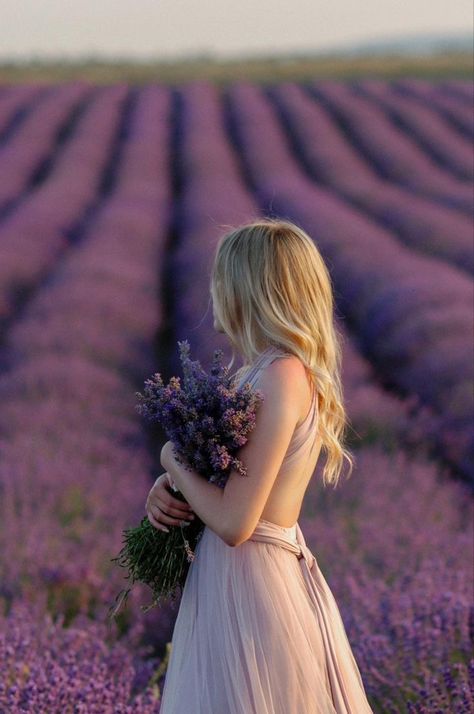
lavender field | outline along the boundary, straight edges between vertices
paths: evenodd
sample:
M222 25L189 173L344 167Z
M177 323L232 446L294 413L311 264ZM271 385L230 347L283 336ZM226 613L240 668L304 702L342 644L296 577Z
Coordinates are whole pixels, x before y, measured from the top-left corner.
M321 488L322 454L299 523L337 600L373 711L381 714L442 712L471 713L474 709L473 508L474 475L473 314L473 84L463 80L377 80L259 83L236 81L219 88L207 82L94 85L87 83L0 85L0 713L157 713L177 605L140 612L150 593L136 586L125 611L112 623L106 612L124 583L124 572L111 561L121 547L122 530L143 518L148 490L162 469L158 458L164 435L150 430L137 415L135 393L151 373L159 370L166 378L180 371L176 341L188 339L193 353L206 366L218 347L230 358L229 344L214 331L208 279L217 240L228 228L266 214L294 220L312 236L325 258L333 280L340 328L344 336L343 379L355 470L336 490Z

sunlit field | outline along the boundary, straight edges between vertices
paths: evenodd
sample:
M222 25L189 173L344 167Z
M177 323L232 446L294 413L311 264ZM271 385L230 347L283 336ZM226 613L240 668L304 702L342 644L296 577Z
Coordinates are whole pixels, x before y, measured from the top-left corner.
M338 603L371 706L378 713L472 712L474 660L470 659L469 624L473 624L472 561L472 497L474 482L473 389L473 82L462 78L325 77L232 79L222 84L194 77L182 82L74 79L9 78L2 74L0 105L0 712L159 713L160 696L177 606L170 604L143 614L139 606L150 598L145 588L135 587L125 611L111 623L106 612L124 583L124 571L110 561L121 548L122 530L143 518L148 490L162 469L158 458L164 435L150 429L136 413L136 393L151 373L180 374L177 340L188 339L193 356L208 366L216 348L232 356L224 335L214 332L208 278L217 240L228 228L264 215L294 220L313 237L331 272L343 345L343 384L355 470L334 489L321 487L324 452L313 477L299 522Z

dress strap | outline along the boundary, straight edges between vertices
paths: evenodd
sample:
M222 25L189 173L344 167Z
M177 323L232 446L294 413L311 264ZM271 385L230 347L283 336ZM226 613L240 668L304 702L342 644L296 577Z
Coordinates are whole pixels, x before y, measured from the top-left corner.
M238 384L241 386L246 382L250 382L253 386L255 378L261 370L267 366L276 359L286 355L287 353L273 345L271 345L262 352L244 374L240 376Z

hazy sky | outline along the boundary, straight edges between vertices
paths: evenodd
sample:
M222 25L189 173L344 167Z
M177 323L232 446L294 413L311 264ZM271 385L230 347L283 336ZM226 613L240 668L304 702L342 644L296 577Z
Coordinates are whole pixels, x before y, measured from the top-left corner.
M221 0L200 0L195 2L179 0L0 0L0 56L20 58L36 54L47 57L60 55L72 57L89 53L109 57L123 55L144 58L151 56L166 57L209 51L219 56L234 56L247 51L252 54L274 51L283 53L288 50L323 50L363 41L424 32L445 32L470 31L473 23L472 0L310 0Z

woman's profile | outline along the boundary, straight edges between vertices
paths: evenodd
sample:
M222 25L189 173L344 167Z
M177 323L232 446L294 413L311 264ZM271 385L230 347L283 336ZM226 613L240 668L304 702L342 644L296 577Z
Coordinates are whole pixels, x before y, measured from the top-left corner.
M329 272L313 240L298 226L287 220L263 218L228 231L218 243L210 280L215 329L226 334L235 353L243 357L243 365L233 376L238 385L248 381L265 396L258 409L256 425L238 456L247 466L247 477L231 472L222 496L222 512L214 529L206 523L187 576L173 632L170 655L159 714L371 714L371 710L337 605L314 555L308 547L298 522L305 493L322 451L325 456L323 483L336 486L345 458L352 468L352 458L342 442L346 421L340 381L341 346L335 326L333 296ZM147 504L150 519L157 526L174 524L176 516L184 514L183 504L171 496L166 500L150 493ZM200 516L201 501L178 482L191 508Z

